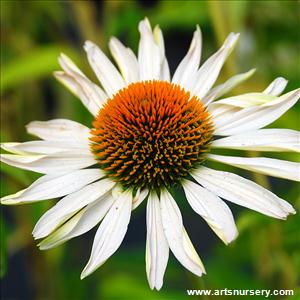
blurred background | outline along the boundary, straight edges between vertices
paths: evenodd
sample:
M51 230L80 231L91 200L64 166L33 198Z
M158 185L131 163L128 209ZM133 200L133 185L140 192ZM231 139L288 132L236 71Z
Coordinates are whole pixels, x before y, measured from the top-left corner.
M110 36L115 35L136 52L139 38L137 27L140 20L147 15L152 25L159 24L165 36L166 54L173 72L188 49L196 24L201 26L204 41L203 60L216 51L230 31L241 32L239 44L222 70L219 83L238 73L245 72L254 67L258 69L253 77L234 90L233 94L261 91L278 75L289 79L287 92L299 86L300 41L299 30L299 1L293 1L45 1L9 1L1 0L1 141L25 141L34 139L25 132L25 125L34 120L48 120L54 118L68 118L90 126L92 119L81 103L53 78L52 72L59 69L57 58L61 51L69 55L90 78L96 80L88 64L82 46L85 40L89 39L95 42L107 53L107 43ZM240 234L238 239L229 246L225 246L212 232L202 219L191 210L182 195L182 191L176 190L185 225L196 248L206 267L207 275L199 279L187 271L171 255L166 274L163 289L159 292L151 291L148 286L145 271L144 253L145 249L145 203L134 212L125 240L115 255L93 274L81 282L79 278L81 271L88 260L96 228L88 233L52 250L39 251L30 233L38 218L57 200L44 201L33 205L2 207L1 222L1 299L141 299L188 299L185 289L295 289L294 299L300 299L300 294L298 289L300 264L299 247L299 214L282 221L273 219L231 204ZM294 182L262 176L216 164L216 169L232 171L254 180L290 202L299 210L299 188ZM40 175L1 165L1 195L11 194L26 187ZM299 105L288 112L271 126L299 129ZM266 153L266 156L297 161L298 156L288 153ZM200 295L197 299L212 299ZM251 299L238 296L234 299Z

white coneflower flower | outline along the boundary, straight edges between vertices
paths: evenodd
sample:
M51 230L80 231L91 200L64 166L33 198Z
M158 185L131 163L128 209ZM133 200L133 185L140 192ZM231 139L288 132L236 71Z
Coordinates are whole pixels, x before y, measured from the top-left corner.
M231 32L222 47L199 67L202 47L200 27L195 31L190 48L171 78L165 53L162 33L158 26L152 31L149 21L145 19L139 23L140 39L138 57L115 38L110 39L109 47L118 67L119 71L100 49L90 41L86 42L84 47L90 64L101 83L101 87L92 82L64 54L58 59L63 70L54 75L78 97L95 118L91 129L73 121L62 119L32 122L27 127L28 132L43 140L21 143L4 143L1 147L12 154L1 154L1 160L9 165L45 174L26 189L1 199L2 204L16 204L27 203L65 196L42 216L32 232L36 239L44 238L39 245L40 249L48 249L86 232L100 223L94 240L90 258L82 273L83 278L95 271L118 249L125 235L132 211L147 198L147 214L146 269L150 287L159 290L162 285L170 249L181 264L196 275L201 276L205 271L184 227L179 207L170 192L171 187L178 185L183 187L187 200L196 213L202 216L215 233L227 244L236 238L237 230L231 211L221 198L249 208L274 218L285 219L287 215L295 212L290 204L259 185L236 174L211 169L203 165L204 160L212 160L260 173L292 180L299 180L299 167L298 163L269 158L248 158L213 154L214 148L267 151L299 151L299 132L287 129L261 129L277 119L296 103L300 93L299 89L280 96L287 83L286 79L278 78L262 92L245 94L214 101L251 76L254 70L233 77L219 86L213 86L226 59L234 48L239 35Z

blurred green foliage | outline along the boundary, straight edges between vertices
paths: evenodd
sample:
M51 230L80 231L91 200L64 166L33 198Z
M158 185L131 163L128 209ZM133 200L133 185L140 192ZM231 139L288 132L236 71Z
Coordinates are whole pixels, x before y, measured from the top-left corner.
M58 68L57 57L61 51L67 53L89 77L96 79L89 67L81 46L85 40L90 39L97 43L107 52L107 43L110 36L115 34L136 51L138 46L137 23L147 15L152 25L160 24L166 38L166 53L173 70L187 50L195 25L200 24L204 38L204 58L213 53L230 31L241 32L239 45L224 67L219 82L238 72L243 72L255 67L257 71L254 77L236 89L233 94L262 90L278 75L289 79L288 91L299 85L299 1L84 1L14 1L2 0L1 8L1 141L24 141L32 139L25 131L25 125L32 120L45 120L53 118L69 118L83 123L89 126L92 119L81 103L52 78L51 73ZM300 295L298 290L300 265L299 248L299 216L291 216L285 223L231 205L236 216L240 236L233 244L227 247L213 235L204 222L190 210L182 198L180 204L186 226L206 267L207 275L202 278L197 278L187 272L171 256L166 275L163 289L158 293L149 289L146 278L144 258L145 240L145 204L135 212L127 237L118 252L100 269L85 280L80 281L79 275L89 255L94 231L47 252L37 250L31 236L31 230L39 217L55 200L26 206L2 208L1 227L1 255L0 274L3 279L2 299L184 299L188 299L186 289L220 288L245 289L293 289L297 294L292 299L299 299ZM299 188L291 181L254 176L249 173L215 164L217 168L233 171L259 181L270 188L279 196L289 201L299 210ZM38 176L32 173L1 165L1 194L6 195L24 188ZM271 126L299 129L299 107L295 107ZM277 154L267 153L268 156L294 160L298 159L297 155L282 153ZM197 299L212 299L202 296ZM252 299L245 296L240 299Z

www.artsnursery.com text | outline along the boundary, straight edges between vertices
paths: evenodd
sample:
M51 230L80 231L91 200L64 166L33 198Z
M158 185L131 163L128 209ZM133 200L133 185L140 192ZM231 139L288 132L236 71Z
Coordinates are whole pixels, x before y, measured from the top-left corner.
M187 291L187 295L190 296L244 296L262 296L266 298L270 297L271 296L293 296L295 291L291 290L278 290L256 289L230 289L224 288L226 289L216 289L212 290L206 289L196 290L188 289Z

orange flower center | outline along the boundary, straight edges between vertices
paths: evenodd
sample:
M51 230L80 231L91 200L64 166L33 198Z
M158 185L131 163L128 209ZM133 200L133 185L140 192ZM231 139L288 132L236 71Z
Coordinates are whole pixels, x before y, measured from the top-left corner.
M139 188L145 187L158 189L164 186L168 187L179 182L188 175L189 171L202 163L209 148L213 133L213 125L209 114L200 100L196 96L192 96L178 85L163 81L145 81L131 84L109 99L100 111L93 123L94 127L91 131L91 148L99 163L101 169L105 171L107 175L123 185L126 188L130 187Z

